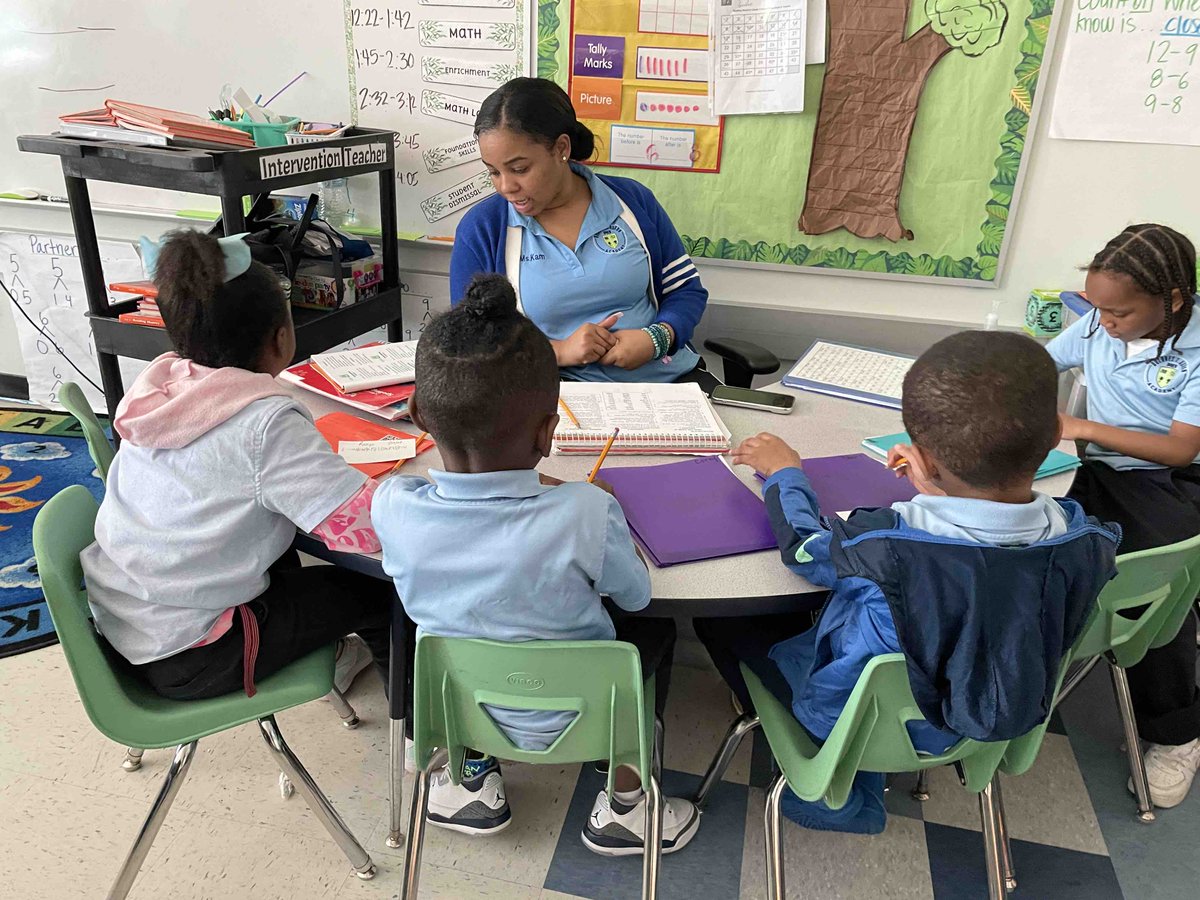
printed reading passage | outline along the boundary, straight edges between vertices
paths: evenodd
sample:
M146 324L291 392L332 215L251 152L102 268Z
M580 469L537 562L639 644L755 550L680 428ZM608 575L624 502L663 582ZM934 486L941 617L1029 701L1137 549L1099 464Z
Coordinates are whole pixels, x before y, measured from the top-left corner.
M914 362L913 358L817 340L781 382L786 386L900 409L904 376Z

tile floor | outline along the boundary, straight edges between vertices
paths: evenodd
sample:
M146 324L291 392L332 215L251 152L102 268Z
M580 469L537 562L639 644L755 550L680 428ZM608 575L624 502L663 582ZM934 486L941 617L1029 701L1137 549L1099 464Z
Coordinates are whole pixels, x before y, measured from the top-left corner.
M271 760L253 724L205 741L133 889L133 898L253 898L365 900L399 895L403 855L385 848L387 725L382 694L370 673L361 678L350 695L364 722L357 731L345 732L331 709L319 702L279 715L280 729L380 867L374 882L359 882L299 797L281 801ZM137 774L120 770L121 752L87 723L58 646L0 661L0 896L14 900L61 900L103 897L157 789L170 757L168 751L150 751ZM1200 786L1188 802L1148 826L1134 822L1112 696L1105 673L1097 671L1064 707L1035 769L1005 787L1021 898L1041 900L1182 900L1196 897L1200 877ZM422 877L422 897L557 900L637 897L640 859L603 860L584 850L577 834L601 781L591 768L510 766L505 774L515 822L502 834L483 841L430 828ZM920 805L909 798L910 776L896 782L887 800L892 813L885 834L870 838L804 831L785 823L788 897L938 900L986 897L977 808L947 769L931 778L932 800ZM660 897L692 900L764 897L761 818L769 761L763 744L747 742L711 800L698 836L686 850L664 859ZM666 788L677 793L692 791L730 717L728 695L710 669L680 664L674 678L667 725ZM680 659L698 663L699 655L681 646Z

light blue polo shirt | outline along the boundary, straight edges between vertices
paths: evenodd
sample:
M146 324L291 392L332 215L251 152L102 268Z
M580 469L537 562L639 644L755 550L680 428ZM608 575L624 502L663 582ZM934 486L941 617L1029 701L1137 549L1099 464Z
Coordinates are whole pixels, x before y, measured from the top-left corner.
M590 483L541 484L536 470L521 470L468 474L431 470L432 482L417 476L393 476L380 485L372 501L372 522L382 545L384 571L392 578L405 609L421 633L516 642L532 640L613 640L614 624L600 601L605 594L622 610L642 610L651 600L647 567L638 557L622 509L613 497ZM523 749L546 749L574 717L572 713L487 708L490 715L515 744Z
M1097 325L1095 312L1078 320L1045 347L1061 371L1082 365L1087 378L1087 416L1090 420L1125 429L1156 434L1168 434L1173 420L1200 427L1200 317L1194 315L1173 347L1169 340L1161 356L1156 356L1157 345L1128 358L1125 342L1110 336L1101 327L1088 338L1088 333ZM1129 457L1090 443L1086 457L1100 460L1118 470L1165 468L1159 464Z
M520 299L525 313L551 340L564 340L586 322L598 322L618 311L624 314L613 330L640 329L657 321L657 308L651 296L649 257L637 235L632 216L624 217L622 202L608 185L597 179L589 167L571 163L573 170L587 180L593 196L573 249L548 234L534 218L520 214L509 204L508 225L523 228L519 277ZM671 382L695 368L700 356L688 347L678 348L669 362L654 360L635 370L597 364L562 368L563 375L577 380L627 382Z

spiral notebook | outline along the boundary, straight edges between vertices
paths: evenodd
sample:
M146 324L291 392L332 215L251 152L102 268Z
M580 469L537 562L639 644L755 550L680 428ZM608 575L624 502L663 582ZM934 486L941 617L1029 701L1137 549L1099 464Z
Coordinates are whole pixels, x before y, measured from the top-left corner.
M731 436L699 386L693 383L629 384L566 382L560 386L560 422L554 436L555 453L600 453L618 426L620 432L610 452L620 454L671 454L694 455L723 454L731 449Z

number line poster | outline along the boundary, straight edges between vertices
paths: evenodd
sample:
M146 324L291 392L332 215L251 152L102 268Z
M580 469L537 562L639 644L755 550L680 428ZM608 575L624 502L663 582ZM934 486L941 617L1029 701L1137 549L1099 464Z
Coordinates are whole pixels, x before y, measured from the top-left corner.
M353 0L348 10L357 119L359 125L396 131L397 197L401 230L416 229L430 237L451 237L460 218L469 208L495 192L481 159L472 128L481 103L491 92L513 78L530 74L531 58L527 0L420 0L402 5Z
M715 173L720 170L723 124L710 110L708 91L710 53L708 0L575 0L572 5L568 91L579 118L597 135L597 163L608 165Z
M1073 0L1068 19L1064 58L1060 64L1050 134L1056 138L1200 145L1200 88L1192 88L1192 78L1200 78L1200 0Z

